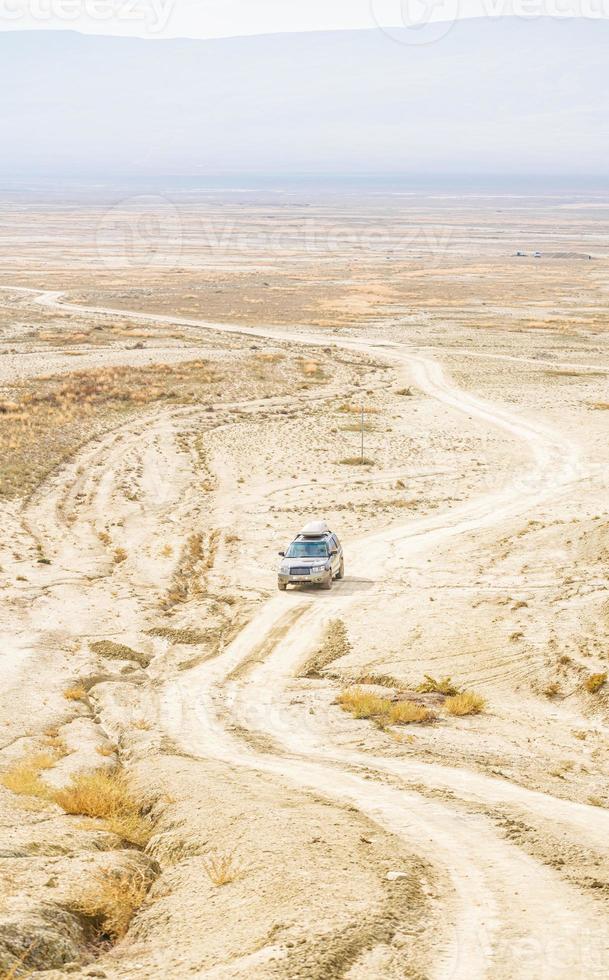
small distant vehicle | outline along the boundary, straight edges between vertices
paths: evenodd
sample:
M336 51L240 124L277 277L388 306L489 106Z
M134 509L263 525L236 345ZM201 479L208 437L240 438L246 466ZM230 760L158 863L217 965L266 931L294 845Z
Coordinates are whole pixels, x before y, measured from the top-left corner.
M331 589L334 579L342 579L344 575L344 559L342 547L335 533L331 531L325 521L314 521L307 524L291 543L286 551L279 553L282 559L278 571L278 587L282 592L287 589L288 584L300 584L305 583L316 584L327 590Z
M536 258L541 258L542 256L542 255L541 251L536 251L533 253L533 257Z

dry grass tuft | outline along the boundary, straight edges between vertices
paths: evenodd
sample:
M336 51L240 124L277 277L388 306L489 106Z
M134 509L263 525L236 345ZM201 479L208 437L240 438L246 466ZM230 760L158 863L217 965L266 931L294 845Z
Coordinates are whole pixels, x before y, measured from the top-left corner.
M545 697L551 700L559 696L561 692L560 689L560 685L556 682L549 682L543 690L543 693Z
M449 676L438 679L426 674L423 681L416 688L417 692L422 693L437 693L449 697L458 695L461 689L454 684Z
M93 887L90 892L76 907L76 911L94 921L101 938L114 943L124 937L134 916L145 901L150 885L150 877L140 869L132 867L124 870L102 870L96 875Z
M53 800L64 809L66 813L103 820L108 830L116 834L124 840L142 848L148 843L153 831L153 823L145 813L148 803L131 783L124 771L117 769L112 771L102 770L76 776L68 787L53 791Z
M234 851L226 852L213 851L204 857L203 866L210 881L217 886L223 886L230 883L238 878L242 876L244 870L236 856Z
M351 651L351 647L346 626L343 620L337 618L330 621L327 625L321 645L314 655L305 663L301 671L301 677L319 677L324 669L335 661L345 656Z
M487 703L484 698L472 692L463 692L454 696L448 697L444 704L445 709L450 715L457 716L464 716L482 713Z
M391 702L371 692L365 691L362 687L356 686L341 692L338 698L338 702L342 708L350 713L357 719L365 719L379 717L385 715Z
M301 372L309 380L323 380L325 376L322 366L320 362L312 359L300 359L298 362Z
M586 678L584 682L584 686L587 691L592 694L598 693L605 684L607 680L607 672L603 673L595 673Z
M86 702L88 698L88 691L82 686L74 686L64 691L64 698L68 700Z
M352 687L342 692L337 700L342 708L358 719L371 719L375 721L382 727L386 725L399 724L424 723L435 720L435 715L428 708L410 701L401 701L395 702L366 691L360 687Z
M368 466L374 465L374 461L372 459L365 457L358 456L356 457L349 457L339 460L339 465L357 466L361 465Z
M423 723L433 721L436 717L433 712L424 706L408 701L399 701L391 704L388 714L390 724L400 724Z
M144 718L140 717L133 720L133 727L140 730L147 731L151 730L152 726L150 722Z
M42 772L51 769L58 760L60 756L56 750L43 753L37 753L29 755L17 762L0 777L0 781L5 788L16 794L36 797L43 800L52 800L52 789L43 782L41 778Z
M128 554L125 549L121 547L117 547L114 551L113 555L113 559L116 564L120 564L124 562L128 558Z

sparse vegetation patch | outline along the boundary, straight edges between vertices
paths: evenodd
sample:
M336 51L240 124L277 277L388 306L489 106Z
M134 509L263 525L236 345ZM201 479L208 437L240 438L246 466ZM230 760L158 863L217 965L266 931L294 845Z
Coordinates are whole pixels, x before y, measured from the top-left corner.
M416 688L417 692L422 693L436 693L444 695L448 697L454 696L460 694L460 689L454 684L449 676L437 679L429 675L425 675L424 679Z
M29 380L14 388L10 397L0 401L0 496L24 495L31 491L53 468L64 461L88 439L95 434L118 425L132 414L154 403L197 404L204 400L208 392L221 378L214 367L204 359L179 364L155 364L142 367L123 367L101 368Z
M592 694L598 693L604 686L607 680L607 672L602 673L595 673L586 678L584 682L584 686L587 691Z
M125 841L138 847L144 847L152 836L153 822L148 813L149 803L132 784L126 772L120 768L99 770L75 776L67 787L57 788L45 782L42 778L43 772L52 768L65 753L59 745L55 750L30 755L16 763L0 777L2 785L16 794L31 796L47 802L57 803L67 814L84 816L103 821L107 829Z
M74 910L91 920L98 935L98 942L115 942L124 937L133 918L144 902L152 881L152 875L146 873L142 868L129 867L121 869L106 869L98 872L87 895L77 905Z
M359 719L371 719L381 726L399 724L423 723L432 721L436 718L432 711L424 706L411 701L392 701L358 686L347 689L339 695L338 702L343 709Z
M486 703L484 698L472 692L463 692L454 696L448 697L444 703L444 707L448 714L456 716L462 716L478 714L484 710Z

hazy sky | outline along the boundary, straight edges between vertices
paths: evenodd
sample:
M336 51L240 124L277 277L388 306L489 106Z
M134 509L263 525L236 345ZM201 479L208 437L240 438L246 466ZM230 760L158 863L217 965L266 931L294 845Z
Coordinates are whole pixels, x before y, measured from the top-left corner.
M609 14L609 0L0 0L0 30L49 29L74 29L89 33L129 35L154 38L165 37L184 37L207 38L280 32L371 28L380 25L426 24L430 21L452 21L460 17L482 16L545 16L564 18L571 15L593 19Z
M54 31L0 32L0 129L3 141L0 174L99 174L354 173L603 174L609 157L609 23L580 18L568 23L551 18L511 18L462 19L439 37L401 30L392 37L380 29L331 32L279 34L218 40L146 40Z

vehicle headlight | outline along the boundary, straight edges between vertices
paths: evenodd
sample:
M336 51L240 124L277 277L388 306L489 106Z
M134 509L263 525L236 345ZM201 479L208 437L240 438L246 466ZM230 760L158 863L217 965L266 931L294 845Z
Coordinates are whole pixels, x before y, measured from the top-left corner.
M289 573L290 569L290 565L289 562L282 562L280 567L280 571L283 573Z

